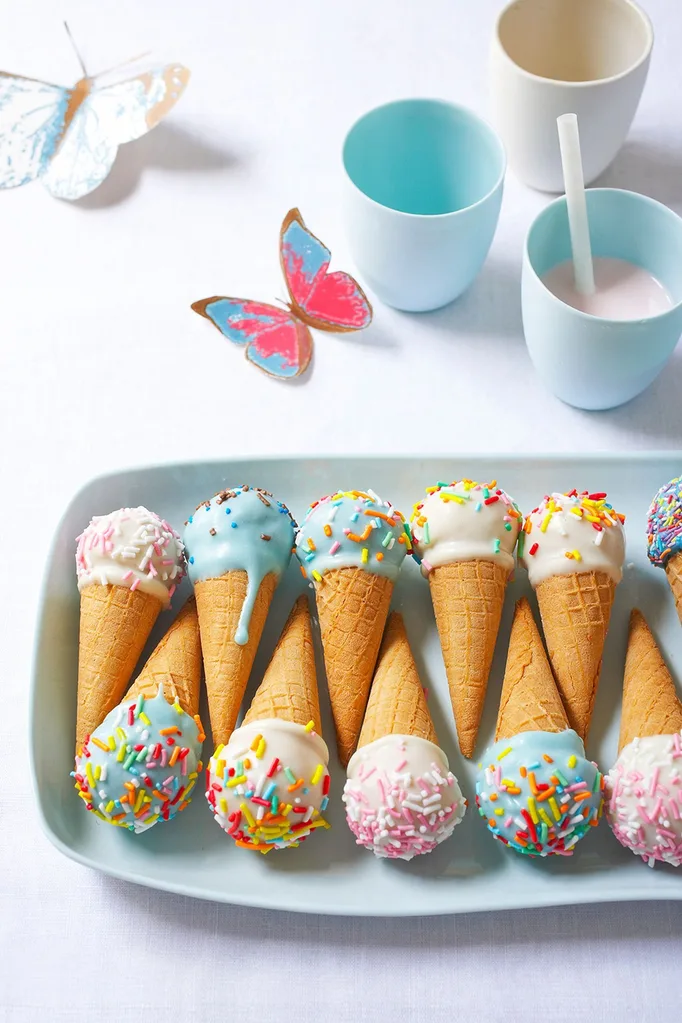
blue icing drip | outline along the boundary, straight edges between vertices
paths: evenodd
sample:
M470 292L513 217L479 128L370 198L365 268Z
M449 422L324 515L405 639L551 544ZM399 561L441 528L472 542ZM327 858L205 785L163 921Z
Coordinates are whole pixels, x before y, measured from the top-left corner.
M558 733L538 731L523 732L511 739L501 739L486 750L480 763L476 784L476 801L479 811L494 836L522 854L534 856L571 853L575 844L594 826L589 822L598 817L602 804L601 775L597 766L585 758L583 742L573 730L568 729ZM506 791L510 788L521 789L520 793ZM526 777L521 774L520 767L525 767Z
M174 818L184 800L191 801L190 787L194 790L198 764L202 749L197 722L175 705L168 704L160 687L154 698L145 700L141 709L139 697L125 700L110 712L87 744L88 758L84 753L76 758L76 787L87 796L95 811L105 820L133 831L144 831L155 822ZM139 809L150 808L143 817L136 817L137 796L141 791L152 798L141 802ZM169 762L175 747L190 750L171 767ZM115 743L115 750L103 749L92 739L96 739L107 747L112 736ZM136 707L133 723L129 724L129 707ZM176 728L182 733L161 734L165 729ZM133 795L133 802L121 803L121 797ZM186 791L173 803L181 787ZM125 817L117 821L111 819L125 812ZM133 784L134 790L126 789L126 783ZM134 747L139 745L144 749L136 752ZM140 709L150 724L139 715ZM159 745L163 752L155 756ZM100 779L95 778L99 767ZM174 744L167 745L170 737Z
M411 543L402 517L390 504L371 494L350 491L336 494L324 498L309 510L297 536L296 553L308 579L316 581L328 570L345 567L357 567L373 573L395 579Z
M266 491L244 486L222 490L205 504L206 514L197 515L187 520L184 537L189 557L189 574L193 583L212 578L218 578L230 571L241 570L247 573L247 591L234 640L239 646L248 643L250 621L259 589L265 576L272 573L279 579L289 563L294 542L295 524L287 508ZM228 501L231 508L224 507ZM226 518L226 510L231 518Z

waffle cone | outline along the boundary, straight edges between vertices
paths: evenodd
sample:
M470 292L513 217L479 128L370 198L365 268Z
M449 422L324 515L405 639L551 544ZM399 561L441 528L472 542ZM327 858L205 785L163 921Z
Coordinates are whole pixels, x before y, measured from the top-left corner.
M523 598L517 602L511 632L496 729L495 741L512 737L524 731L560 732L569 727L567 718L528 599Z
M666 563L665 568L667 579L675 600L678 616L682 623L682 553L678 553L671 556Z
M159 686L163 685L164 695L170 704L177 699L183 710L192 717L198 715L202 666L199 626L195 598L190 598L183 607L177 617L150 656L138 677L126 694L126 700L142 695L147 699L151 699L157 695Z
M195 582L194 587L197 606L211 725L214 744L226 743L234 728L277 582L274 572L266 575L261 584L255 602L249 626L249 641L243 646L236 643L234 639L247 592L248 577L246 571L234 570L216 578Z
M682 730L682 704L677 694L675 684L652 634L640 610L633 609L631 615L623 685L623 699L619 743L619 752L635 738L671 734Z
M585 742L589 730L602 662L603 653L615 592L615 584L609 575L603 572L586 572L551 576L537 586L537 596L547 648L557 685L566 710L570 725Z
M509 572L504 566L488 560L479 559L435 567L429 574L429 582L461 751L468 758L473 754L484 704L488 680L501 618Z
M379 654L377 666L358 743L359 748L387 735L395 734L416 736L438 744L437 738L417 669L409 644L402 617L399 613L395 612L390 615Z
M327 678L340 760L345 768L356 746L383 632L386 623L393 586L391 579L358 568L344 567L326 572L316 587L316 598Z
M273 718L286 720L304 726L313 720L317 734L321 734L319 701L311 623L306 596L300 596L294 605L284 628L262 681L244 718L244 723Z
M93 583L84 588L80 595L80 616L76 737L76 751L80 750L84 741L121 700L162 606L158 598L139 589L133 590L124 586Z

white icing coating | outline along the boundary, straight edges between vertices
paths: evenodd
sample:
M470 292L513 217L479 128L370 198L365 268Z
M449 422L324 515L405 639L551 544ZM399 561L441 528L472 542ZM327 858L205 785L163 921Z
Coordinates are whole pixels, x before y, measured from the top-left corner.
M682 745L680 733L636 738L624 748L606 779L606 813L611 827L621 844L643 858L652 867L657 860L676 866L682 865Z
M349 762L343 796L349 826L355 835L357 843L371 850L376 856L409 860L415 856L429 852L450 836L464 814L466 805L455 776L450 772L447 757L437 745L420 737L396 734L382 737L356 751Z
M618 515L603 497L593 498L586 494L568 494L552 493L528 516L522 561L528 571L530 584L535 588L542 582L552 576L601 571L609 575L617 585L621 580L625 555L625 535L623 525Z
M412 517L412 534L416 550L422 561L422 571L426 576L431 568L463 561L483 559L498 562L511 573L514 567L513 553L519 533L522 519L515 502L501 489L466 480L440 486L417 506Z
M123 508L106 515L95 516L78 539L76 560L79 591L92 584L113 585L141 590L158 598L166 608L169 604L171 596L184 574L184 547L178 535L168 523L155 514L141 506L136 508Z
M327 806L329 785L328 772L329 751L322 737L301 725L280 719L264 719L243 725L234 731L226 745L217 749L209 764L210 779L207 789L207 796L217 823L234 839L258 847L293 848L322 824L321 814ZM271 812L282 822L275 826L263 818ZM300 827L308 822L311 828ZM254 829L249 817L256 823Z

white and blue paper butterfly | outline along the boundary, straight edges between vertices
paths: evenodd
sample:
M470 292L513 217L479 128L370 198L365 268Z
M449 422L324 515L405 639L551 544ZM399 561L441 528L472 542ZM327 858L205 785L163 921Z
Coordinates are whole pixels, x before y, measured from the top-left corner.
M135 140L156 126L181 97L191 73L180 65L173 64L152 69L115 84L98 86L95 79L85 76L71 89L0 72L0 188L13 188L39 178L54 197L73 201L96 189L107 176L114 162L119 145Z

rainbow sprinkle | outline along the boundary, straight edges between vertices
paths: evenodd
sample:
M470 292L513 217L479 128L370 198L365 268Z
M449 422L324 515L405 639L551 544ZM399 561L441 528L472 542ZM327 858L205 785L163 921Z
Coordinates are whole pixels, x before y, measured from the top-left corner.
M522 732L512 740L502 739L487 750L479 769L476 785L476 806L495 838L516 851L529 856L571 855L576 843L597 824L602 811L603 778L596 764L586 760L581 740L573 730L558 733ZM503 775L499 761L503 758Z
M267 739L269 721L263 724L262 732L252 732L258 723L242 727L233 733L227 747L218 748L209 764L206 779L206 797L217 822L235 842L237 846L266 854L273 849L295 848L319 828L327 829L329 825L321 815L329 801L330 776L325 763L320 762L319 757L327 749L314 731L312 721L303 727L287 721L276 721L277 728L295 732L296 743L301 742L300 756L310 760L310 769L299 775L268 748L277 746L276 737ZM256 749L259 755L251 759L243 756L244 741L250 749Z
M605 532L615 528L620 530L625 522L625 516L615 510L607 500L606 492L591 493L587 491L579 492L574 489L568 492L545 495L540 505L527 516L524 523L524 533L530 537L527 557L535 558L539 552L547 551L545 537L552 523L558 523L558 535L566 540L563 556L570 561L582 562L589 548L586 544L601 546ZM572 516L581 521L578 527L584 551L568 545L569 529L572 536L577 536L564 520L563 515ZM587 527L583 538L582 523Z
M87 738L76 759L75 768L71 775L75 781L75 789L87 808L103 821L136 832L144 831L157 822L170 820L189 804L196 780L203 767L200 758L203 733L200 721L182 712L178 715L176 706L167 702L160 686L154 698L144 701L142 697L124 701L109 714L92 736ZM142 703L146 711L137 714ZM120 740L117 747L114 732Z
M510 572L513 566L512 556L523 519L517 504L505 491L498 487L496 479L485 484L466 478L448 483L440 481L426 489L426 498L414 504L410 518L415 549L413 555L426 575L435 567L455 561L476 558L493 561L508 559ZM474 514L476 525L462 531L460 515L465 512ZM452 518L443 519L442 504L462 509Z
M383 501L372 491L349 490L337 492L323 498L311 505L297 534L295 550L305 578L319 584L326 572L337 568L356 567L394 580L406 554L412 552L412 539L409 527L401 513L389 503Z
M657 567L664 567L670 558L682 550L682 477L677 477L666 484L657 492L648 511L647 524L648 559Z

